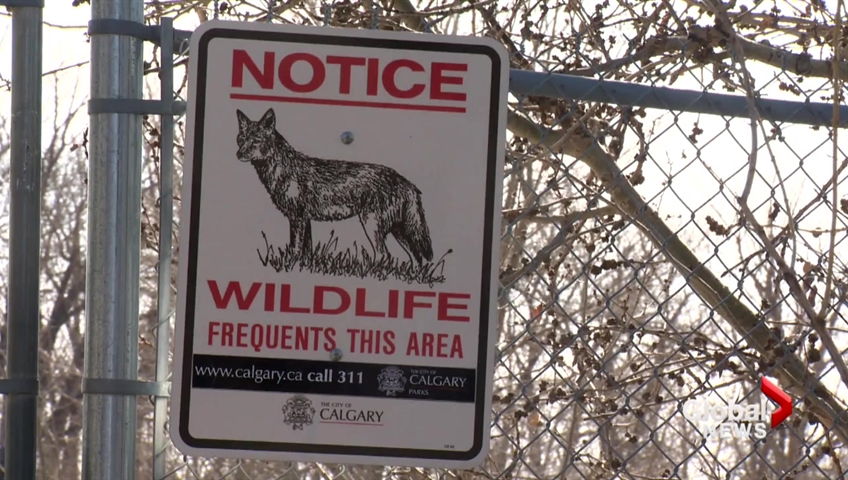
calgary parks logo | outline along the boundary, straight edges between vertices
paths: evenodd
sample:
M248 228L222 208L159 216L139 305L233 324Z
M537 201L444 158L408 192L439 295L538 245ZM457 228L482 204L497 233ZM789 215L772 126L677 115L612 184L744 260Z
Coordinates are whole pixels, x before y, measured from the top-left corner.
M734 402L727 404L723 402L714 403L704 399L697 399L685 403L683 409L683 416L695 425L703 434L706 439L717 438L724 439L752 437L757 440L764 439L769 430L775 428L793 413L792 398L763 376L760 383L762 395L759 404L741 404ZM778 405L777 409L770 413L768 398Z

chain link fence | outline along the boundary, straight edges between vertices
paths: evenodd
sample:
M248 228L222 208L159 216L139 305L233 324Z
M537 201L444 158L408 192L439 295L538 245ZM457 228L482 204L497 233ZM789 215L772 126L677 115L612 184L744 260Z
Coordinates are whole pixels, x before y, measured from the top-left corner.
M689 112L672 91L621 91L621 85L591 79L583 94L524 91L511 94L507 167L504 188L501 277L491 450L485 465L471 472L343 465L275 464L254 461L188 458L172 451L167 478L340 478L359 480L376 478L631 479L688 478L843 478L842 455L848 429L837 364L842 363L844 285L846 270L841 260L848 202L834 197L834 158L840 174L846 165L831 122L808 103L786 103L782 111L751 119L748 107L753 98L795 93L809 101L828 100L826 87L802 91L797 76L782 70L762 86L741 85L729 71L707 82L688 73L683 61L647 65L658 79L671 78L695 93L722 86L748 95L693 101ZM771 377L793 397L794 413L761 440L714 433L685 414L685 403L702 399L718 404L760 404L759 378ZM402 28L429 32L431 27L407 7L387 12L343 2L321 5L313 19L300 22L359 28ZM512 46L513 68L553 73L552 65L588 65L577 40L568 57L532 56ZM680 48L706 48L715 32L706 31ZM809 308L822 311L815 317L828 338L824 341L809 319ZM274 21L287 21L284 5L272 9ZM219 1L215 12L237 16ZM828 253L834 251L834 269L828 270Z
M848 121L848 109L831 107L835 95L841 101L841 83L813 73L833 68L806 53L772 57L768 45L720 29L721 12L715 11L716 27L691 23L687 31L646 38L640 28L663 19L629 12L643 21L619 27L619 43L641 38L642 47L616 59L596 53L617 40L585 26L614 20L599 13L610 4L533 6L544 15L523 17L524 30L508 32L497 23L513 7L491 2L456 2L415 8L409 1L397 0L389 8L376 2L260 2L203 1L191 4L201 21L214 18L495 36L509 48L513 70L538 72L532 76L513 75L509 109L502 233L497 347L490 454L481 468L463 471L184 457L155 428L168 427L152 399L139 402L138 471L158 479L568 479L796 479L845 478L848 433L845 301L848 271L845 265L848 195L842 194L848 158L843 151L840 128ZM745 419L731 429L695 421L686 406L706 401L719 405L761 405L760 378L767 376L790 395L794 408L789 418L759 439ZM158 252L160 225L174 223L177 239L179 219L158 211L157 182L145 194L155 199L143 215L143 260L156 265L166 253ZM155 348L160 322L142 316L141 378L153 379L156 360L170 359L172 349ZM153 117L144 119L149 169L156 172L161 125ZM541 33L538 23L566 7L577 13L570 19L549 20L572 29L569 34ZM178 212L183 121L176 119L175 208ZM166 2L153 2L151 18L173 15ZM175 99L185 101L186 82L177 77ZM155 288L142 288L142 302L154 303ZM185 65L187 49L176 49L175 66ZM765 21L756 11L734 23ZM715 60L710 69L692 68Z

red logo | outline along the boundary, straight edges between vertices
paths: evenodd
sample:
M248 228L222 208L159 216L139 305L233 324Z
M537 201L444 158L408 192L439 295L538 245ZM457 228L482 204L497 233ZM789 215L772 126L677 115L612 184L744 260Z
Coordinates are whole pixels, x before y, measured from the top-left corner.
M771 428L773 429L791 415L793 409L791 397L764 377L761 377L761 391L767 397L778 404L779 408L772 413L771 420Z

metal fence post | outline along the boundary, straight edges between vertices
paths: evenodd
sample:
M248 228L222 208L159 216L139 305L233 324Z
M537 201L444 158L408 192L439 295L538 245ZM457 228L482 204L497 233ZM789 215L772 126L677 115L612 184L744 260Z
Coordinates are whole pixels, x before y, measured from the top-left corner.
M116 387L86 391L84 382L83 477L87 480L135 479L137 398L133 394L120 393L116 380L136 380L138 372L138 336L141 172L142 135L140 115L133 113L90 113L90 137L86 306L85 381L95 381ZM142 95L143 41L129 36L106 34L91 37L91 99L140 99ZM143 22L143 0L101 0L92 3L92 20L113 19Z
M162 114L161 119L160 162L160 213L159 254L156 343L156 360L155 381L165 383L169 374L169 352L171 276L172 247L174 118L172 114ZM174 35L173 18L161 18L160 39L161 89L160 96L164 107L171 108L174 99L173 58ZM163 478L166 472L168 434L166 430L168 398L157 396L154 405L153 462L152 474L155 480Z
M21 6L10 8L12 15L12 80L11 153L11 203L9 253L7 348L7 372L5 414L5 479L36 479L38 342L40 320L39 308L41 172L42 23L42 6Z

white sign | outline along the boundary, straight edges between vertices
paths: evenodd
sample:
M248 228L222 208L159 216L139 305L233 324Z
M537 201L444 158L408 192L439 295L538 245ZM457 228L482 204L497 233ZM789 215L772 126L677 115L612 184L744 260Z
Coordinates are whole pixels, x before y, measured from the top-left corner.
M263 459L464 468L481 464L488 448L494 348L508 69L507 53L493 39L229 22L206 22L192 36L180 254L171 430L174 443L184 454Z

